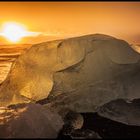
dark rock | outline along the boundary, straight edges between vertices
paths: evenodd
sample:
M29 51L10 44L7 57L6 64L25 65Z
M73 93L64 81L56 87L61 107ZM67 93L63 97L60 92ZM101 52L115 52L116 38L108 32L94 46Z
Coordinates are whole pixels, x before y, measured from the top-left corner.
M70 136L72 139L101 139L101 138L98 134L91 130L85 129L87 130L76 130L71 133Z
M46 110L43 106L36 104L22 104L20 105L12 106L8 108L0 108L0 138L57 138L59 132L62 128L63 124L63 122L60 116L56 113L49 110Z
M128 101L127 103L126 101L122 99L117 99L119 100L115 100L108 103L104 105L99 109L98 114L102 116L113 120L116 121L127 124L128 125L133 125L140 126L140 99L134 100L130 102Z

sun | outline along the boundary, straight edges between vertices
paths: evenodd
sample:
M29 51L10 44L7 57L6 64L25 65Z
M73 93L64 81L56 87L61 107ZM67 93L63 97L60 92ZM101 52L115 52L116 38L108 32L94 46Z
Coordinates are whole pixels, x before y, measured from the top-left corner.
M8 23L4 23L2 27L2 30L0 34L5 37L5 38L11 42L15 43L19 42L22 38L28 36L33 36L38 34L35 32L31 32L27 31L27 27L26 29L25 25L19 23L13 22L6 22Z

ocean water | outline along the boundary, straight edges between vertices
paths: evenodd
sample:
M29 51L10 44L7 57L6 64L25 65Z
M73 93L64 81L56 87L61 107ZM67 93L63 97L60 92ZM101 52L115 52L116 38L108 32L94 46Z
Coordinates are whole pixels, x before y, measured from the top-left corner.
M23 52L24 51L28 48L31 47L31 44L18 44L14 45L0 45L0 84L4 81L8 74L10 70L11 66L19 55L21 55Z

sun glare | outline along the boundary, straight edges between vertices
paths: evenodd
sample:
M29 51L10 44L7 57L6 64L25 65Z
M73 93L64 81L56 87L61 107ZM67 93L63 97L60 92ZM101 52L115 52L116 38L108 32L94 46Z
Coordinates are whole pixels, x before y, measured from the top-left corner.
M35 32L31 32L27 31L27 29L24 25L17 23L12 22L8 22L4 24L3 24L1 33L0 34L5 37L5 38L11 42L15 43L19 42L22 38L28 36L33 36L38 34Z

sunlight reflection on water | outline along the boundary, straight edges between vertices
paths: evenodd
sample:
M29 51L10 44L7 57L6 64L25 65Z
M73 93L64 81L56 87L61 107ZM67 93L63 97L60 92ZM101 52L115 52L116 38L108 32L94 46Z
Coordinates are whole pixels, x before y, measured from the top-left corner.
M8 73L9 73L12 63L13 62L7 62L3 63L0 63L0 83L2 83L5 79L6 78Z
M6 45L4 46L0 45L0 84L5 80L10 70L12 64L16 59L25 49L30 47L32 45L30 44L25 44L23 45L8 45L10 46Z

